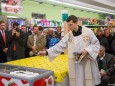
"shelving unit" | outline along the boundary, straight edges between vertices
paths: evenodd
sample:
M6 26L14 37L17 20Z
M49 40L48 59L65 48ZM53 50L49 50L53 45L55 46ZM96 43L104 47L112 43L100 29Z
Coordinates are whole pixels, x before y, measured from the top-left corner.
M58 26L43 26L43 28L56 28Z
M104 27L115 27L115 26L111 26L105 25L82 25L88 27L89 28L93 28Z

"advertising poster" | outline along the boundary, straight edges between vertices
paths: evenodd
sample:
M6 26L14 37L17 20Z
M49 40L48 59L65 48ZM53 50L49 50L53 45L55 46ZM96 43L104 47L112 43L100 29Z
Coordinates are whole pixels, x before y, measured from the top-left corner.
M1 7L3 8L1 8L3 13L7 13L20 14L22 13L22 0L1 0L2 2L1 3Z
M21 25L25 25L25 19L18 19L8 18L8 29L11 30L12 28L12 26L13 22L17 22L20 26L21 28Z

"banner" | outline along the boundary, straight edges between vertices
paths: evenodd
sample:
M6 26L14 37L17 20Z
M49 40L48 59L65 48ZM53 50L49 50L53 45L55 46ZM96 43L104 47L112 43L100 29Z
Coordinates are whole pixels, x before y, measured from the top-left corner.
M7 13L20 14L22 13L22 0L2 0L1 5L2 11L3 13Z

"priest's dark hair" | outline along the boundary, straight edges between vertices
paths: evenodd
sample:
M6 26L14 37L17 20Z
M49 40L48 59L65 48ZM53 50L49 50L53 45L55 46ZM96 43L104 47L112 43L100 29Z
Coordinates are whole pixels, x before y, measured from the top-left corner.
M71 15L67 18L66 22L74 21L72 22L74 23L78 21L78 19L75 15Z

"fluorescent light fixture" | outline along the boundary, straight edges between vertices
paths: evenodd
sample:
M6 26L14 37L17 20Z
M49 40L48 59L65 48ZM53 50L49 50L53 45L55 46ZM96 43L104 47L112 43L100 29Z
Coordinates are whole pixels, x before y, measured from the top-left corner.
M19 17L13 16L6 16L9 18L17 18Z
M76 7L89 10L98 12L111 14L115 15L115 13L109 12L104 11L96 9L86 7L73 4L64 2L59 1L55 0L47 0L49 1L60 4L65 5L71 6L72 7Z

